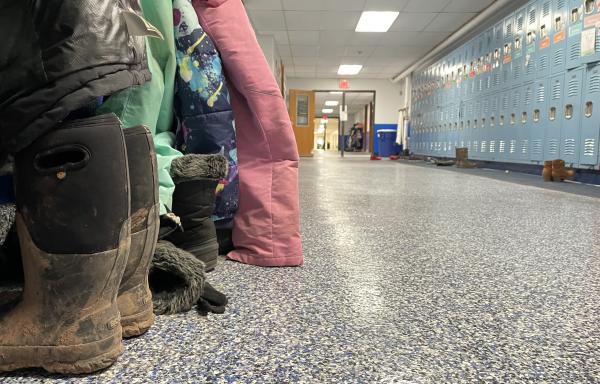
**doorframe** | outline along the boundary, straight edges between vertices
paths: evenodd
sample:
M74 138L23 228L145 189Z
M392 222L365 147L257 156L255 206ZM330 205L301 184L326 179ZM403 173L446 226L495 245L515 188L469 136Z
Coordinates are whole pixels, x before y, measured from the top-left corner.
M346 93L369 93L373 95L371 114L370 141L369 149L372 153L372 146L374 135L375 125L375 121L376 99L377 94L376 90L358 90L322 89L316 89L318 90L313 90L314 94L321 93L342 92L342 105L345 105L345 101ZM342 131L339 133L345 133L345 122L339 120L338 127L338 131ZM345 142L342 148L337 148L341 153L341 157L344 157ZM314 105L315 117L316 115L317 107ZM340 137L342 135L338 135L338 142ZM316 103L316 96L315 98L315 105ZM338 116L339 119L339 113Z

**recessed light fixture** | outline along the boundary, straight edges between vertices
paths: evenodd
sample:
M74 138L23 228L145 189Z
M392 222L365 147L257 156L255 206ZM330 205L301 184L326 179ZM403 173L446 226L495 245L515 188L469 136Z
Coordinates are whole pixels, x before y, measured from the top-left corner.
M341 91L331 91L328 93L335 95L341 95L344 93Z
M322 113L325 114L329 114L333 113L334 110L330 108L324 108L326 109L322 109Z
M332 106L334 107L339 105L339 101L326 101L325 104L327 106L332 107Z
M338 75L355 75L359 73L362 70L363 66L361 65L350 65L342 64L344 65L340 65L338 71Z
M357 32L387 32L398 17L399 12L375 11L366 11L362 13L355 30Z

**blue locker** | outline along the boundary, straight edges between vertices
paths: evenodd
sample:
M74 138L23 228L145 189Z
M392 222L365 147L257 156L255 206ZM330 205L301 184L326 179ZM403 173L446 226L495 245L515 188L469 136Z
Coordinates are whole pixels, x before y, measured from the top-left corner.
M500 90L501 86L502 62L503 42L504 25L503 22L499 22L494 28L494 39L492 55L492 91L496 92Z
M526 18L527 10L525 7L518 10L515 14L514 46L513 47L512 76L511 85L514 87L518 86L522 83L524 75L525 56L524 52L526 43L525 38Z
M534 97L533 110L531 118L531 156L530 158L532 162L542 162L544 159L544 144L548 105L548 89L549 79L538 79L534 84L535 90Z
M538 21L539 26L538 31L537 57L536 62L536 72L535 77L541 79L549 77L551 69L552 41L552 0L540 0L538 8Z
M583 11L584 14L583 19L583 27L585 31L581 32L585 34L589 33L589 37L593 40L593 47L590 43L589 49L584 49L587 47L582 47L582 63L592 63L600 61L600 29L596 26L600 24L600 3L595 0L584 0Z
M565 98L563 103L564 113L564 119L563 128L561 132L561 158L568 164L577 164L579 161L579 149L581 121L581 103L583 88L583 68L568 72L565 76Z
M519 161L528 163L531 158L531 134L533 122L532 121L535 87L534 82L523 86L522 95L523 100L522 105L521 112L518 118L517 126L518 126L517 134L518 152L517 157Z
M598 118L598 112L600 112L600 63L587 68L586 74L585 89L583 104L582 121L580 145L580 158L579 163L583 166L592 166L596 167L600 163L598 145L600 138L600 121Z
M490 103L490 97L482 97L482 108L478 131L479 132L478 136L480 144L480 159L489 159L489 129Z
M552 57L551 74L556 74L564 72L566 63L567 51L568 14L568 7L567 0L553 0L552 19L552 27L551 31L552 45L551 51Z
M511 127L509 123L510 108L511 104L510 103L511 99L512 91L508 90L509 91L504 91L501 95L501 99L499 102L499 118L497 122L498 141L498 154L496 159L500 161L506 161L509 156L508 146L509 136L509 131Z
M541 14L539 7L540 2L534 1L527 6L527 13L525 33L524 73L523 80L526 82L535 79L536 75L538 55L538 42L539 38L538 34L539 24L539 18Z
M510 114L508 118L509 124L507 127L507 134L508 156L509 160L514 161L519 159L518 137L520 122L520 118L523 100L522 95L523 90L520 86L512 90L511 99Z
M504 32L503 30L504 37L503 42L502 63L501 88L506 89L510 87L512 78L512 74L514 33L515 28L514 25L514 13L504 19Z
M490 96L489 101L489 107L490 111L486 131L486 135L488 139L488 149L487 156L484 158L487 160L494 160L497 152L498 140L497 122L498 118L498 106L499 94L495 93Z
M583 9L582 0L569 0L568 15L569 21L568 26L569 24L567 35L567 48L566 69L573 69L581 65L582 61L581 52L581 36L583 28Z
M544 160L549 160L558 159L560 156L560 149L561 131L563 120L563 108L564 88L565 74L554 75L550 80L550 83L547 88L549 92L548 107L548 111L545 117L546 119L546 127L544 154Z

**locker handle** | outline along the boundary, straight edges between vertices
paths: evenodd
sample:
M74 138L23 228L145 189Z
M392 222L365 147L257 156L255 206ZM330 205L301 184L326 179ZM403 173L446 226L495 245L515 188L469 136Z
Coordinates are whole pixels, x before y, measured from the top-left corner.
M538 122L540 121L540 114L541 114L539 109L535 109L537 110L534 110L533 121L537 123Z
M586 101L585 112L585 117L588 118L592 117L593 113L593 102L589 101L587 103Z
M556 118L556 107L551 107L549 113L549 119L550 121L554 121Z
M513 112L511 115L510 122L511 125L515 125L516 123L516 116Z
M573 105L571 104L569 104L565 106L565 117L568 121L569 120L573 117Z

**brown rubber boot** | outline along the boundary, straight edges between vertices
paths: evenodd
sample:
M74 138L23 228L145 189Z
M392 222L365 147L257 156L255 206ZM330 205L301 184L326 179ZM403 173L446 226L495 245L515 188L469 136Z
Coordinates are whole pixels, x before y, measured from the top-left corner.
M0 315L0 371L39 367L51 372L66 374L90 373L111 366L122 352L122 331L117 301L118 290L125 268L130 245L129 179L124 138L118 118L112 114L68 122L42 137L16 155L15 164L17 207L17 229L21 245L25 282L23 298L17 306Z
M131 249L128 257L127 266L119 290L118 303L123 331L123 337L129 337L138 336L146 332L154 322L154 317L151 293L148 282L148 274L158 235L159 221L158 180L155 150L151 134L143 125L133 128L125 129L124 133L127 149L130 180L131 198Z
M552 176L553 180L561 182L567 179L572 179L575 175L575 171L571 169L566 169L564 160L557 159L553 161L552 166Z
M544 166L543 170L542 175L544 181L549 182L553 181L552 172L553 174L553 161L544 161Z
M468 148L456 148L456 166L459 168L476 168L477 164L469 161L468 158Z

